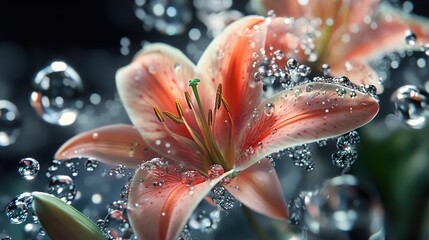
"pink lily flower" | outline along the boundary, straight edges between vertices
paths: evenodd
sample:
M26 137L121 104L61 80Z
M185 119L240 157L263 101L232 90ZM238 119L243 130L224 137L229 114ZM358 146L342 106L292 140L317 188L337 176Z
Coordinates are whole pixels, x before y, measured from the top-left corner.
M274 10L276 15L291 17L287 22L296 21L296 27L295 36L300 40L307 38L299 47L291 41L279 40L283 44L283 48L298 49L299 53L294 53L301 62L309 61L314 68L322 69L322 64L330 64L330 73L334 76L347 75L355 85L370 84L376 86L379 94L383 92L383 87L376 72L370 67L369 62L377 59L390 52L405 50L418 50L429 42L429 19L398 11L385 4L379 4L379 0L258 0L253 0L254 8L263 14L270 10ZM304 27L301 23L305 18L307 22ZM289 35L282 38L291 38Z
M271 25L264 17L252 16L241 19L232 24L210 44L196 66L178 50L165 44L153 44L146 47L135 57L132 63L117 72L116 81L119 94L133 125L112 125L79 134L64 144L55 155L57 159L84 157L95 158L108 164L124 164L130 167L137 167L131 186L128 203L130 222L138 239L177 239L192 212L216 184L221 184L239 201L254 211L275 219L287 220L287 209L277 174L266 156L282 149L343 134L367 123L375 116L379 108L377 99L348 85L324 81L315 81L293 87L263 100L262 95L262 84L256 82L253 76L258 67L256 63L262 58L261 49L267 48L273 40Z

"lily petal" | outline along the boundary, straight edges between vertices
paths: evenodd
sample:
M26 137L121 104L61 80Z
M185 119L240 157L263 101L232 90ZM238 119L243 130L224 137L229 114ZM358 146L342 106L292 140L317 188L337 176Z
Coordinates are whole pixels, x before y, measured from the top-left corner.
M200 202L220 179L208 181L200 175L195 177L192 184L182 180L180 173L172 167L167 170L157 169L152 168L148 170L140 167L136 172L131 185L129 198L128 213L131 224L137 237L144 240L162 240L177 239L191 214ZM193 174L199 174L194 171ZM158 184L162 181L162 185Z
M357 33L351 34L350 41L346 44L339 44L333 43L335 50L330 54L329 58L337 61L327 61L330 62L342 62L337 59L344 59L352 61L356 61L365 62L393 51L407 50L416 50L420 47L420 43L425 43L429 42L429 19L409 14L405 15L405 14L385 4L380 6L374 21L376 28L374 29L369 24L361 25L361 29ZM408 44L405 39L407 31L412 31L416 36L416 42L414 45Z
M362 126L372 120L378 111L379 107L378 102L375 98L366 94L333 83L313 82L288 89L262 102L259 108L261 118L240 137L241 149L245 149L242 154L240 159L236 160L236 169L244 169L264 157L282 149L294 146L340 135ZM272 114L264 114L264 109L269 102L274 108ZM357 96L351 97L351 94Z
M132 125L118 124L116 125L109 125L85 132L75 136L62 145L55 154L55 159L62 160L77 158L94 158L101 162L113 165L123 164L129 167L134 167L140 164L142 161L151 159L159 154L149 149L147 145L138 132Z
M260 49L264 47L265 42L266 30L264 23L264 18L257 16L251 16L240 19L228 26L207 48L197 65L197 72L205 78L212 80L214 90L220 82L223 86L223 96L228 103L229 108L236 131L242 129L244 120L253 110L259 104L262 94L262 86L254 81L253 75L257 68L255 63L261 59ZM225 135L221 131L216 137L221 137Z
M287 208L279 180L276 172L270 161L266 158L265 158L241 172L227 184L223 186L239 201L251 209L257 212L275 219L286 220L287 218Z
M331 74L335 76L347 76L354 84L359 85L363 84L364 85L374 85L377 89L377 93L382 93L384 90L384 86L382 85L377 73L369 66L367 62L353 61L344 61L341 66L340 64L335 64L331 66Z
M181 51L165 44L158 43L147 46L137 55L132 63L125 67L118 70L116 77L117 88L121 99L133 124L138 130L145 141L151 149L166 157L196 168L200 168L201 164L195 151L195 147L191 147L169 134L165 127L166 126L170 131L185 138L192 138L184 125L185 124L178 124L166 117L165 118L165 126L159 120L153 109L156 106L162 114L163 110L177 115L175 101L178 100L182 106L188 106L184 96L185 91L189 91L188 81L195 78L194 65ZM184 113L191 127L197 129L194 117L191 110L187 109Z

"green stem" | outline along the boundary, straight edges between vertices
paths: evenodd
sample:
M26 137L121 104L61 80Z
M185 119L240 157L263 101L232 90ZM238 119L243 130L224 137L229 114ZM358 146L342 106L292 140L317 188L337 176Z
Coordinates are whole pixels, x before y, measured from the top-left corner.
M254 217L253 218L252 212L249 208L244 205L242 205L242 210L244 215L255 232L259 239L264 240L270 240L270 239L264 232Z

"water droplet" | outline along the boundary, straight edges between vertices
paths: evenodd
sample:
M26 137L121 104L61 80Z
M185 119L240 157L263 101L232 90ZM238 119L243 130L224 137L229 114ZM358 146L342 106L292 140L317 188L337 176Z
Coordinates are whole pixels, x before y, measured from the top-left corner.
M322 70L323 74L325 77L329 76L330 70L330 65L328 64L323 64L322 66Z
M224 187L220 186L213 189L213 201L221 208L226 211L230 210L234 207L235 203L235 199L234 198Z
M190 171L185 171L180 174L181 178L183 184L185 184L188 186L193 186L206 180L205 177L198 172L193 170L188 170Z
M292 69L296 69L298 66L298 61L295 59L292 58L288 60L287 63L287 68Z
M405 33L405 42L409 45L414 46L416 44L417 38L416 34L410 30L407 30Z
M11 202L7 205L6 210L6 214L12 224L20 224L24 222L27 218L28 217L29 209L33 200L33 198L31 194L27 192L25 192L12 199Z
M310 194L306 194L304 199L305 205L304 220L310 232L317 234L319 239L372 239L376 235L383 234L384 230L384 215L382 206L376 192L370 186L362 184L353 175L343 175L326 181L320 189L315 191ZM385 238L376 238L380 240Z
M179 240L192 240L191 235L190 229L189 229L188 225L185 225L185 226L182 231L178 239Z
M91 159L87 159L84 164L85 165L85 169L88 171L94 171L96 167L97 169L98 165L98 161Z
M77 191L76 191L74 182L72 178L66 175L57 175L52 177L51 177L48 188L48 192L59 198L65 202L69 204L71 204L75 198L76 194Z
M429 94L424 90L412 85L406 85L399 88L392 94L391 99L394 105L394 111L396 115L400 117L405 124L412 128L418 129L423 127L429 114Z
M357 151L353 150L347 150L345 151L336 151L338 152L332 154L332 157L331 155L333 165L334 165L343 169L343 173L349 171L351 166L356 160L358 156L358 155Z
M360 136L358 132L356 131L352 131L350 132L345 134L341 136L337 139L337 143L336 145L338 150L342 151L355 150L358 146L360 142Z
M305 144L293 147L292 147L285 150L285 152L291 159L294 165L302 167L308 171L313 170L315 164L313 160L311 159L312 155L311 149L309 145L308 144Z
M14 104L6 100L0 100L0 146L8 146L16 142L16 141L20 135L21 131L21 121L20 114L18 110Z
M192 12L191 7L189 1L183 0L149 0L143 1L139 0L135 0L135 13L136 17L142 21L146 30L154 28L158 31L164 34L171 35L175 35L183 33L188 25L192 19Z
M31 104L36 111L36 113L42 117L44 121L53 124L64 126L70 125L74 123L79 113L77 105L78 102L82 101L83 89L83 85L79 76L75 70L63 62L54 62L37 73L33 83L33 91L31 94Z
M282 60L284 57L284 53L280 50L276 50L274 53L275 56L277 60Z
M273 115L275 110L275 107L273 103L267 103L264 108L264 114L269 117Z
M30 180L34 179L37 175L40 169L40 165L39 162L32 158L23 158L25 159L21 159L18 164L18 171L22 177L26 180Z
M208 171L208 175L209 179L214 179L220 177L223 173L224 175L224 169L221 165L217 164L212 164L214 165L211 165L209 170Z

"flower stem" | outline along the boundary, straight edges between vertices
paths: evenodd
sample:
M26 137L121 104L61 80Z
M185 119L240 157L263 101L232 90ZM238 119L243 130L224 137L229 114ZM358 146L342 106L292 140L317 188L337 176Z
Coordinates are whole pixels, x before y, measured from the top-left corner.
M254 217L253 218L252 212L249 208L244 205L242 205L242 210L244 215L255 232L259 239L264 240L270 240L270 239L264 232Z

